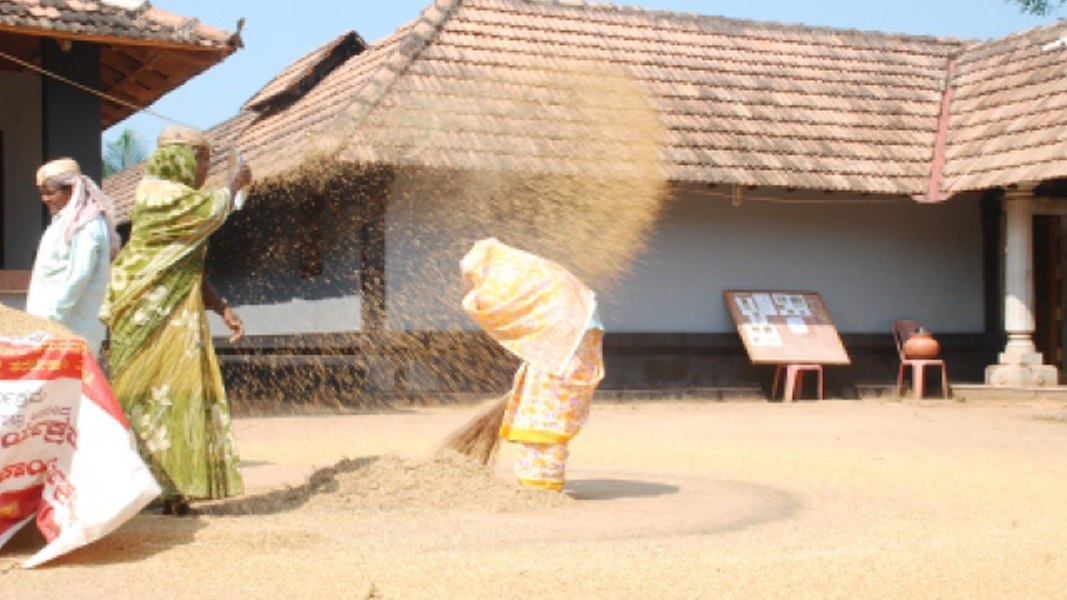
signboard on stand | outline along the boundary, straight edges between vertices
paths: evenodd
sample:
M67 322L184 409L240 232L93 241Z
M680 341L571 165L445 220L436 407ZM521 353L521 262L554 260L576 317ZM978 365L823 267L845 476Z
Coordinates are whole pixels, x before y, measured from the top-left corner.
M848 365L850 360L822 299L818 293L809 291L770 291L739 290L724 292L725 301L753 364L803 364Z

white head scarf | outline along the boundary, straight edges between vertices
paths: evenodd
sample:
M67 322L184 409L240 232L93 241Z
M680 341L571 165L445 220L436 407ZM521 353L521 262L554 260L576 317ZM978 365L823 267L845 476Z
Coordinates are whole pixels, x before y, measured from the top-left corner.
M112 200L89 177L82 174L78 165L73 159L66 158L53 161L41 167L37 173L38 186L72 187L72 194L69 207L72 216L68 219L63 239L69 244L77 232L98 215L104 215L109 234L110 248L110 256L113 260L120 250L121 242L116 229L116 222Z

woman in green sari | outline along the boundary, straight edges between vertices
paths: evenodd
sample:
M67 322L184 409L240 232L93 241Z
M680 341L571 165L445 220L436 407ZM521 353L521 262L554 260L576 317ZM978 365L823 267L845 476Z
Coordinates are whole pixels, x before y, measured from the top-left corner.
M146 162L145 177L137 189L130 240L113 263L110 283L100 316L111 331L109 361L113 389L126 412L144 458L161 485L164 514L189 514L189 500L223 498L243 492L226 396L211 338L205 307L219 313L233 333L233 342L243 335L243 323L206 282L203 274L208 238L231 214L234 194L251 181L251 171L244 166L225 190L198 191L206 179L211 150L204 136L191 128L169 127L160 134L158 146Z

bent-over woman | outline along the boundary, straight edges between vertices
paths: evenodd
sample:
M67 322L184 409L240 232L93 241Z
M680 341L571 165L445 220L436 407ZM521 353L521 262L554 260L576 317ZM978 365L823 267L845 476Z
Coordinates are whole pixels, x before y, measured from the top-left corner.
M476 243L460 263L465 284L464 309L486 333L524 362L515 375L499 436L517 445L515 475L523 486L559 491L564 487L568 445L587 420L593 394L604 375L602 352L603 327L596 313L596 304L594 292L561 265L489 238Z

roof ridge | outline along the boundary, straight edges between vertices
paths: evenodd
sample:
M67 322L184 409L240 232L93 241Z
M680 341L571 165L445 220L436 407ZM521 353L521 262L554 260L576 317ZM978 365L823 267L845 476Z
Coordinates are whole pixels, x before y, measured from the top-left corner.
M1028 29L1016 31L1006 35L985 40L978 41L966 47L966 52L971 52L981 50L987 47L999 44L1005 44L1018 41L1023 38L1035 36L1045 33L1056 28L1062 29L1067 25L1067 21L1060 20L1050 23L1036 26Z
M258 97L274 83L282 79L285 74L296 64L304 60L317 53L323 52L339 43L348 35L355 30L350 30L337 36L292 60L268 81L257 89L241 106L243 111L252 101Z
M272 109L268 105L275 102L280 97L286 95L302 96L319 81L335 68L353 56L357 56L366 50L367 44L357 32L349 30L326 43L302 55L292 62L262 87L241 106L245 109L261 112ZM285 85L271 93L267 93L274 85L287 81ZM307 63L298 71L294 71L295 67L303 62ZM334 60L334 65L323 65Z
M351 100L345 104L334 119L347 118L360 123L380 101L413 61L438 35L444 23L448 21L458 8L465 0L435 0L432 4L421 12L418 18L409 24L409 30L390 52L389 56L382 61L377 73L367 79L360 88L355 91ZM360 105L357 110L352 110L356 105Z
M978 41L945 36L911 34L907 33L813 25L797 22L775 21L771 20L767 21L705 14L692 11L674 11L631 5L618 5L606 0L507 0L519 4L534 5L578 9L609 9L621 12L646 14L652 16L686 18L698 21L708 21L739 25L748 24L755 24L786 29L853 34L859 36L878 36L882 38L903 38L911 41L926 42L957 46Z
M147 1L145 0L100 0L101 4L107 5L131 12L140 11L146 9Z

